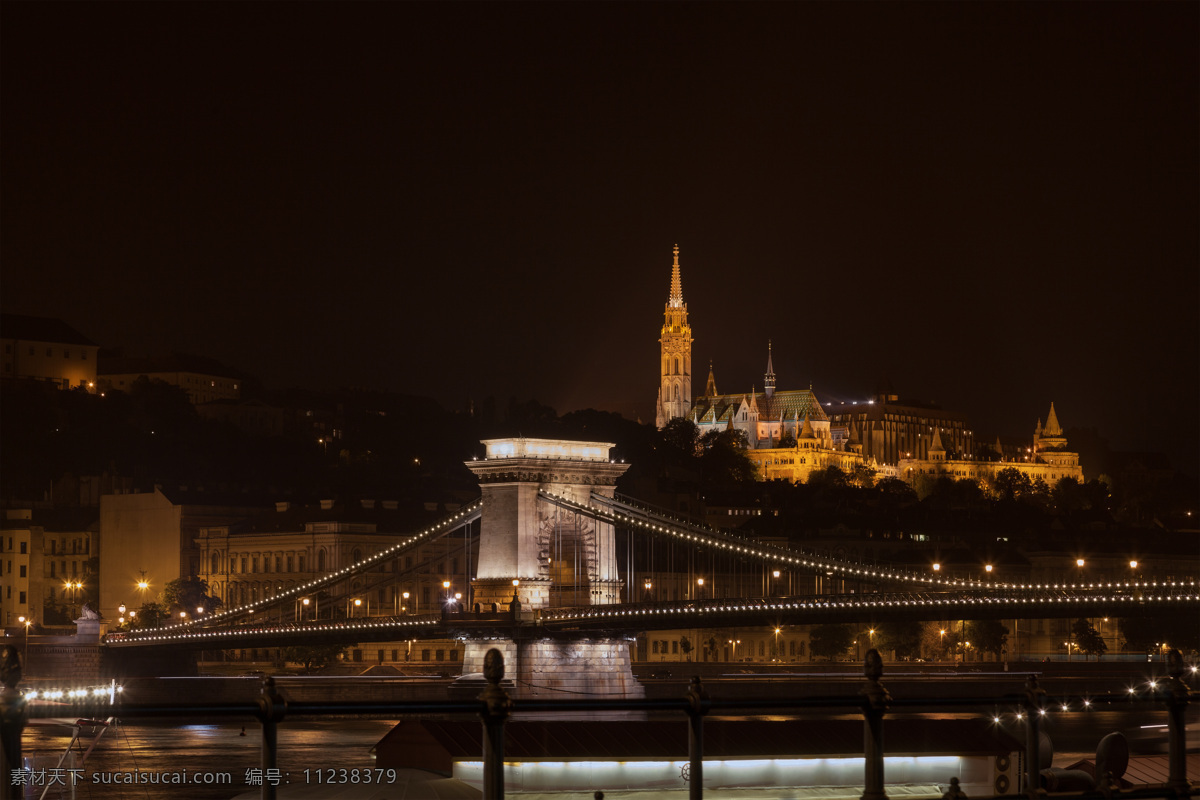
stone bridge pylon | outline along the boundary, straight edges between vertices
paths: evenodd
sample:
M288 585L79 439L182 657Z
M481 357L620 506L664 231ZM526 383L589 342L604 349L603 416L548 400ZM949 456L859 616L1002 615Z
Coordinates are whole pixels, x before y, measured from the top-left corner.
M515 595L520 601L520 621L511 639L466 639L463 673L482 672L486 651L494 646L503 653L518 696L594 695L636 697L645 695L632 673L628 640L580 634L548 636L534 622L539 610L552 605L598 605L620 602L621 590L613 526L538 500L541 489L587 504L592 493L613 496L616 481L629 466L610 460L611 443L523 438L485 440L486 458L465 463L480 480L482 495L481 534L472 601L487 611L493 603L507 611Z
M473 587L473 600L485 606L495 603L506 608L516 594L525 608L544 608L559 594L561 601L554 604L595 605L620 602L621 588L612 526L538 501L538 491L543 489L586 505L592 492L613 497L616 481L629 466L609 460L610 443L522 438L485 440L486 458L465 463L480 480L483 504L478 564Z

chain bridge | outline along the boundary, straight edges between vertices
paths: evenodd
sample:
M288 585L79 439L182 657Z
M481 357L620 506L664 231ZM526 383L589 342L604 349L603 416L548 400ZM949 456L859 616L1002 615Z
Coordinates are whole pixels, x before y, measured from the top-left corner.
M466 464L480 479L482 497L470 506L356 563L270 597L176 625L107 635L108 648L181 648L199 650L456 638L466 641L464 672L480 672L485 650L498 645L519 672L586 672L591 681L607 673L618 691L634 692L626 640L643 631L847 622L1121 616L1138 613L1198 613L1200 596L1195 582L1032 585L958 579L850 561L758 541L677 518L615 495L615 483L628 466L608 459L610 444L531 439L487 440L487 457ZM355 592L402 581L423 562L403 568L404 560L432 541L453 534L465 537L468 551L478 553L466 602L448 598L434 614L336 614ZM302 598L322 596L330 619L304 619ZM661 586L637 578L641 575L656 575Z

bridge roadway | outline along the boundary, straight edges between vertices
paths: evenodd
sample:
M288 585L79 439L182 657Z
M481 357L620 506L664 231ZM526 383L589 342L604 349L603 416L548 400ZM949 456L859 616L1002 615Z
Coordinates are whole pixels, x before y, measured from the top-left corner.
M494 613L449 613L438 615L372 617L327 622L263 623L248 622L223 629L198 629L185 626L107 635L103 644L114 649L160 647L212 650L259 647L457 638L536 638L546 636L578 638L581 633L607 637L626 636L646 631L685 628L738 628L827 623L881 623L890 620L952 621L956 620L1066 618L1155 614L1187 614L1200 617L1200 590L1195 583L1139 584L1127 587L1072 587L1015 589L996 587L991 591L875 593L763 598L726 598L685 602L569 607Z

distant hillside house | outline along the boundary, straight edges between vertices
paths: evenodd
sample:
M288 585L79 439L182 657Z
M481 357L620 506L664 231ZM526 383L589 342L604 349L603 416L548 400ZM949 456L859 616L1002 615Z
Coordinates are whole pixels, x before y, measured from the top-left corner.
M0 315L0 338L3 342L2 378L6 380L31 380L50 383L62 389L82 388L91 391L96 389L98 346L65 322L57 319L13 314Z
M221 400L239 400L241 395L242 376L236 371L212 359L187 354L173 353L166 356L146 358L102 357L98 372L98 383L103 391L118 390L127 392L136 380L142 377L167 383L184 389L192 403L196 405Z

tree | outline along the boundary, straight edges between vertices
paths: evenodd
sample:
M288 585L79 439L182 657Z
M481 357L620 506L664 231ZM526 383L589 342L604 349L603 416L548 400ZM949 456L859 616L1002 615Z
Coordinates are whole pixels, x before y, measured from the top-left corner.
M747 454L748 444L744 432L735 429L717 432L713 431L706 434L700 440L705 450L700 460L705 483L710 486L723 486L755 483L757 479L757 469Z
M791 431L786 431L781 438L778 444L778 448L793 448L797 446L797 441L794 435Z
M846 625L828 624L815 626L810 633L810 650L813 658L825 658L829 660L834 660L848 650L853 642L853 633L850 627Z
M304 675L322 671L337 659L344 648L340 645L305 645L283 648L282 655L285 661L301 664Z
M1009 631L999 620L980 620L969 622L966 632L967 640L973 643L973 647L981 652L992 653L999 657L1004 649Z
M680 649L685 655L690 662L690 654L693 648L692 642L688 636L684 635L680 637L679 644Z
M1086 655L1095 655L1098 661L1107 650L1107 645L1095 627L1085 618L1079 618L1072 624L1072 634L1078 649Z
M665 450L677 459L692 459L701 455L700 435L698 427L688 419L681 417L675 417L670 420L660 433L661 441Z
M139 629L160 627L162 623L164 615L164 611L161 605L156 602L145 603L134 613L130 612L129 625L131 629Z
M895 651L896 656L900 658L909 658L919 656L922 638L922 626L920 622L915 620L890 622L876 632L876 638L880 651Z
M1176 648L1185 653L1200 647L1200 628L1188 614L1177 615L1134 615L1123 617L1119 620L1120 631L1128 647L1137 650L1148 651L1153 650L1157 652L1163 645Z
M874 486L876 475L876 470L864 464L860 463L855 465L854 469L849 478L850 483L861 488L868 489Z
M998 499L1011 501L1029 492L1032 488L1032 483L1028 475L1013 467L1008 467L997 471L991 482L993 492Z
M186 612L189 616L197 613L198 608L211 613L223 605L221 599L208 594L208 584L206 580L195 577L173 579L165 585L163 592L163 602L171 616L176 616L180 612Z

